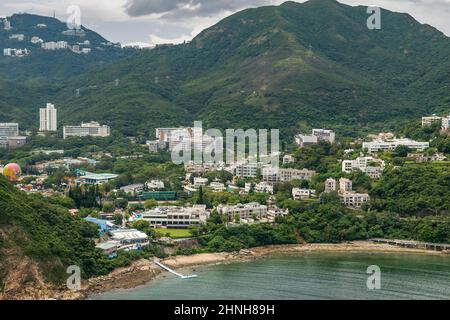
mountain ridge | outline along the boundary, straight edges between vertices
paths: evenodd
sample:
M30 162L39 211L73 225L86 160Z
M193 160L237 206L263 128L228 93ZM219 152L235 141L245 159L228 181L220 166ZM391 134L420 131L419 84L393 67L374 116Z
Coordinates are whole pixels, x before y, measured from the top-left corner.
M287 2L281 5L247 9L230 16L202 32L189 43L178 45L162 45L150 50L144 50L96 70L69 78L47 97L60 106L61 123L96 120L110 124L112 128L128 135L152 136L155 127L189 125L195 120L203 120L207 127L228 128L247 127L281 128L283 137L290 137L301 130L316 126L330 127L345 135L391 128L401 122L432 112L448 111L449 64L444 58L450 54L450 39L432 26L419 24L410 15L382 10L382 30L368 30L366 7L353 7L331 0L314 0L303 3ZM84 88L78 97L74 93L78 88ZM121 80L119 85L112 85L115 79Z

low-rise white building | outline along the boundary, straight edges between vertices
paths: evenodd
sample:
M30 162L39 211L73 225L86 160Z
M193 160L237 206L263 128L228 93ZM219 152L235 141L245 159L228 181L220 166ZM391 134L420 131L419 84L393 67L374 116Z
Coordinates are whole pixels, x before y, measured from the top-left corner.
M257 163L244 163L236 165L235 174L237 177L244 178L255 178L257 177L258 169L259 167Z
M50 42L46 42L42 43L41 48L45 50L52 50L50 51L57 50L61 50L68 49L69 45L68 46L68 42L64 41L60 41L56 42L52 41Z
M374 157L359 157L354 160L344 160L342 163L342 171L346 173L351 173L351 172L359 170L365 173L373 179L379 179L383 173L385 164L383 160L372 158ZM379 166L371 165L372 163L375 164L375 163Z
M341 178L339 181L340 192L351 192L353 189L352 181L349 179L345 178Z
M193 182L195 183L193 184L195 188L206 187L208 185L209 181L207 178L199 177L194 177Z
M111 231L110 232L112 241L116 241L116 242L120 243L120 250L136 250L144 248L150 244L148 235L143 232L133 229L116 229Z
M447 116L442 118L442 130L445 131L449 131L450 127L450 115Z
M161 190L165 188L165 185L163 181L159 180L152 180L146 183L146 187L150 190Z
M163 149L160 146L159 140L150 140L146 142L146 144L148 147L150 153L155 153L159 152L159 150Z
M316 194L316 190L312 189L297 188L293 188L292 191L292 196L294 200L304 200L309 199L315 196Z
M101 185L109 182L117 178L118 176L117 174L103 173L92 173L83 171L79 171L79 177L81 184L86 185L84 184L93 185Z
M254 192L260 193L264 193L273 194L274 192L274 188L273 184L265 182L261 182L257 184L256 184L254 188Z
M337 190L337 184L336 180L332 178L328 178L325 182L325 191L323 192L332 192Z
M25 34L13 34L9 36L10 41L11 40L24 41L25 36L23 35Z
M222 192L226 191L226 187L225 184L217 181L214 181L210 183L209 187L211 188L213 192Z
M284 156L283 159L283 164L290 164L295 162L295 158L291 155L288 154Z
M110 136L110 127L106 125L101 125L97 122L91 122L87 123L83 123L79 126L63 126L63 138L66 139L73 136L80 137L90 136L97 137L106 137Z
M342 202L346 207L355 208L361 208L362 205L370 200L370 196L367 194L358 193L354 192L343 192L339 194Z
M132 185L124 186L119 189L130 195L136 196L139 192L143 191L144 187L144 185L142 184L134 184Z
M422 151L429 148L429 142L419 142L409 139L403 139L381 140L380 139L369 142L363 142L363 149L367 149L371 153L375 152L384 151L393 151L399 146L405 146L411 149Z
M313 129L312 134L312 135L317 137L319 141L326 141L330 143L334 143L336 137L334 131L325 129Z
M164 227L169 228L186 228L190 226L202 224L205 224L210 215L210 211L207 210L205 205L195 205L192 207L182 207L168 206L158 207L152 210L148 210L141 214L135 212L131 220L134 221L142 219L148 221L150 225L156 228Z
M267 216L268 210L268 206L257 203L247 203L249 204L225 205L219 205L217 208L218 213L226 215L228 217L228 221L234 221L236 216L238 216L242 219L247 219L255 217L259 219Z
M325 141L330 143L334 143L336 139L336 136L334 131L325 129L313 129L311 135L308 135L300 134L296 136L295 137L296 144L300 146L302 148L311 145L316 144L320 141Z
M4 30L8 31L12 29L12 25L10 21L5 18L3 21L4 23Z
M318 139L316 136L299 134L295 136L295 141L297 145L301 148L307 147L308 146L313 145L318 143Z
M434 114L432 116L428 116L422 117L422 127L426 127L429 126L434 123L438 121L441 121L442 118Z
M29 53L29 52L26 48L22 49L4 48L3 50L3 54L4 56L17 57L23 57L28 55Z
M282 182L290 182L294 180L311 180L314 175L315 175L315 171L311 170L304 169L300 170L298 169L276 168L271 167L267 167L262 169L262 175L265 182L277 183Z

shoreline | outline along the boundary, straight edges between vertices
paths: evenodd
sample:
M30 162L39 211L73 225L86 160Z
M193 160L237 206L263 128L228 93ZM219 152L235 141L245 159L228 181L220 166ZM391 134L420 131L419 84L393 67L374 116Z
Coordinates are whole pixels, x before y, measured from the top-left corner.
M275 245L245 249L235 253L206 253L187 256L179 256L171 257L161 260L161 263L175 270L184 268L252 261L275 254L309 253L316 252L341 253L362 253L399 254L416 254L445 256L447 254L437 251L433 251L421 249L411 249L399 247L387 244L374 243L370 241L355 241L351 242L338 244L304 244L282 245ZM151 261L142 259L133 263L130 267L122 268L115 270L110 275L95 278L87 280L79 294L75 299L87 299L93 295L115 290L129 290L147 284L165 272Z

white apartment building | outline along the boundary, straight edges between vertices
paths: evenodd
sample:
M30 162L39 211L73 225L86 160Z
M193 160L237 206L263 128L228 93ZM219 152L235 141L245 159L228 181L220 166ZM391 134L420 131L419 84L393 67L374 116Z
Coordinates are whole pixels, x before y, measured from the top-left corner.
M199 177L194 177L194 187L197 188L204 187L208 185L209 180L207 178Z
M332 192L337 190L337 184L336 180L332 178L328 178L325 182L325 191L323 192Z
M380 179L384 171L384 169L383 167L379 167L369 166L365 168L363 172L370 177L370 178L375 180Z
M409 139L403 139L381 140L374 140L371 142L363 142L363 149L367 149L369 153L370 152L389 151L393 151L399 146L405 146L411 149L422 151L429 148L429 142L419 142Z
M6 19L4 19L4 30L8 30L7 31L12 29L12 26L10 21Z
M304 135L300 134L295 136L295 141L297 145L301 148L307 147L308 146L313 145L318 143L318 139L316 136L308 135Z
M13 34L9 36L9 39L12 40L23 41L25 37L24 34Z
M316 144L320 141L326 141L330 143L334 143L336 138L334 131L325 129L313 129L311 135L308 135L300 134L296 136L295 137L296 144L300 146L302 148L311 145Z
M334 131L330 130L322 129L313 129L312 134L312 135L317 137L319 141L326 141L330 143L334 143L336 137Z
M0 123L0 137L6 137L8 138L13 137L17 137L19 134L19 124L17 123Z
M340 194L340 197L342 202L346 207L355 208L361 208L362 205L370 200L370 196L367 194L363 194L352 192L345 192Z
M209 186L212 190L214 192L222 192L226 191L226 187L225 184L217 181L213 181Z
M101 125L97 122L91 122L87 123L83 123L79 126L63 126L63 138L65 139L72 136L81 137L89 136L98 137L106 137L110 136L110 127L105 125Z
M339 180L340 192L351 192L353 189L352 185L352 181L350 179L344 178L342 178Z
M0 123L0 148L10 148L12 149L21 147L25 145L27 141L27 137L23 136L19 136L19 123Z
M361 208L362 204L370 200L370 196L367 194L357 193L353 191L352 180L345 178L341 178L339 181L339 196L343 204L348 207L353 208ZM329 192L336 191L336 179L328 178L325 183L325 192Z
M297 188L293 188L292 191L292 196L294 200L304 200L309 199L314 196L316 195L316 190L312 189Z
M258 203L247 203L249 204L226 205L221 204L217 208L218 213L221 214L227 215L229 221L234 221L236 214L242 219L248 219L254 216L258 218L263 218L267 216L268 212L268 208L266 205L262 205Z
M217 139L203 134L203 130L200 128L181 127L179 128L156 128L156 136L159 141L160 146L167 146L170 152L177 148L181 148L184 150L190 149L191 150L211 151L214 150L223 150L223 139L217 138Z
M163 181L159 180L152 180L146 183L146 187L150 190L161 190L165 188L165 185Z
M442 130L447 131L449 131L450 127L450 115L447 116L442 118Z
M235 176L242 178L256 178L257 176L259 165L256 163L243 163L241 164L237 164L235 170Z
M121 187L120 190L123 191L128 194L135 196L140 192L144 190L144 184L132 184L134 185L129 185Z
M3 54L4 56L19 57L27 56L29 53L29 52L26 48L24 49L20 49L4 48L3 50Z
M50 42L48 42L42 43L41 48L45 50L61 50L68 49L69 45L68 46L68 42L64 41L60 41L56 42L52 41Z
M424 127L429 126L435 122L440 121L441 121L442 118L434 114L432 116L428 116L422 117L422 127Z
M40 127L39 131L44 132L42 131L53 132L57 131L57 110L53 104L49 103L47 103L46 108L41 108L40 111Z
M274 183L283 182L290 182L293 180L311 180L314 175L315 175L315 171L311 170L303 169L302 170L296 169L276 168L268 167L262 169L263 181L268 182Z
M265 182L261 182L257 184L256 184L254 188L254 192L259 193L264 193L273 194L274 192L274 188L273 184L272 184Z
M365 173L373 179L379 179L384 171L384 161L370 157L359 157L354 160L344 160L342 163L342 171L346 173L350 173L354 171L359 170ZM378 163L380 166L370 166L371 163Z
M179 128L156 128L156 136L160 143L160 146L167 146L171 152L176 146L183 142L183 138L187 136L192 136L193 128L185 128L181 127Z
M160 145L159 140L150 140L146 142L146 144L148 147L150 153L157 153L160 149Z
M293 163L295 162L295 158L291 155L287 154L289 155L285 155L283 158L283 164L288 164Z
M193 225L205 224L211 213L206 209L206 205L195 205L192 207L174 207L170 206L158 207L152 210L148 210L141 215L139 214L134 214L134 216L142 216L136 220L142 219L148 221L150 225L156 228L160 227L175 228L186 228Z

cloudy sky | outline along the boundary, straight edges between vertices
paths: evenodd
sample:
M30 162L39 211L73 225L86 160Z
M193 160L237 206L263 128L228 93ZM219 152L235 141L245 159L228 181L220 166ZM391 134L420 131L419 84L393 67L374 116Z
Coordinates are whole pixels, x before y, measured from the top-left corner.
M0 0L0 16L6 16L19 12L25 12L51 16L55 10L58 19L65 21L68 17L67 8L72 5L78 5L81 10L82 24L91 29L98 32L109 40L124 43L148 43L152 44L167 43L177 43L191 39L201 31L229 15L245 8L281 4L284 0ZM450 0L338 0L349 5L377 5L393 11L409 13L419 21L432 25L450 36ZM305 2L305 0L297 0L297 2Z

